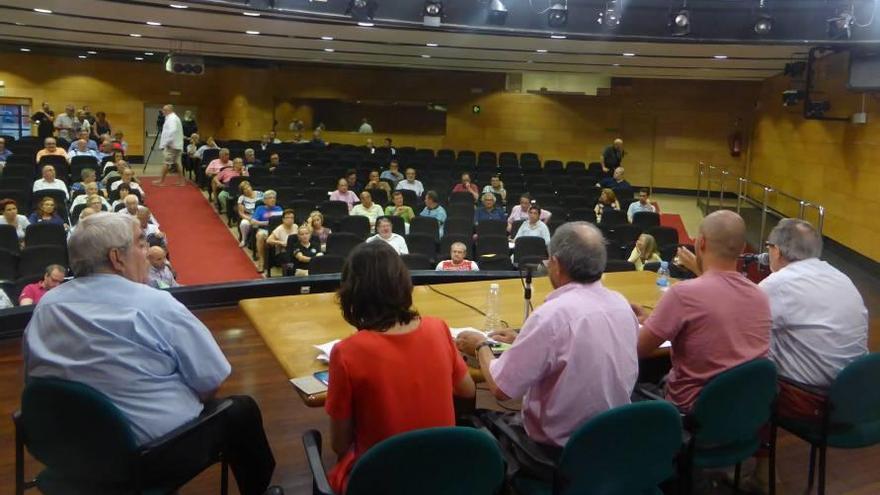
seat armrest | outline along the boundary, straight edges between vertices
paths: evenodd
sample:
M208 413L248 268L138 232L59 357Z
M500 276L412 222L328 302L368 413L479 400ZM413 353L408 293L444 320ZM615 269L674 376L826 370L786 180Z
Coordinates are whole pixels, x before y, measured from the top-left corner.
M336 495L330 486L328 481L323 463L322 454L322 438L319 431L312 429L303 433L302 440L307 460L313 479L313 495Z
M201 415L189 422L143 445L138 449L141 457L152 456L157 455L164 451L175 448L175 446L183 442L192 435L197 433L198 431L211 425L219 427L222 420L223 413L233 405L232 399L224 399L207 405L205 410Z

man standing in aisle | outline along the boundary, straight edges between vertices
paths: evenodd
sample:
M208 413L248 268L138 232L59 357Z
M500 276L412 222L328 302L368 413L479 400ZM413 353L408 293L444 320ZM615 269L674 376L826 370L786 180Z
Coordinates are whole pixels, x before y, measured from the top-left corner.
M602 155L602 161L603 171L613 176L614 170L622 165L622 161L625 155L625 152L623 148L623 139L617 138L613 141L612 145L605 148Z
M181 161L181 156L183 148L183 127L180 118L175 114L173 105L169 104L162 107L162 111L165 117L160 140L160 147L163 151L164 165L160 179L152 183L163 187L165 178L169 171L173 168L180 174L180 179L177 186L183 186L185 183L185 177L182 171Z

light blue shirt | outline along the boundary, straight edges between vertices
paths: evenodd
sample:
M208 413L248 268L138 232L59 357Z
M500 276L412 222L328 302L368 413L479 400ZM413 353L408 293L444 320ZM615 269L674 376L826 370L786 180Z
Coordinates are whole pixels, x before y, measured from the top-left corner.
M95 140L89 139L87 142L87 149L97 152L99 148ZM67 153L71 153L78 149L76 144L78 140L74 139L70 145Z
M426 207L420 212L420 216L434 218L436 219L439 225L439 234L442 239L444 232L444 225L447 218L447 214L443 206L438 205L436 208L432 209Z
M629 205L627 215L629 222L632 222L635 214L639 212L656 212L655 207L649 203L642 205L640 201L635 201Z
M551 236L550 235L549 230L546 224L540 220L533 226L528 221L525 221L521 224L519 229L514 238L514 241L521 237L541 237L545 242L545 244L549 246Z
M208 329L191 313L168 293L130 281L118 275L99 274L74 279L48 292L35 307L33 315L24 333L23 350L26 377L52 377L76 381L92 386L109 397L128 419L138 444L146 443L196 418L204 409L199 397L216 390L232 369Z

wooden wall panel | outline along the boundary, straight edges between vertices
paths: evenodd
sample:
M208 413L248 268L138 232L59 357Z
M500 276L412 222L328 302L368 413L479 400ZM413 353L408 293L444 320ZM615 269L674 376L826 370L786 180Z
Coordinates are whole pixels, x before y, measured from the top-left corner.
M310 109L293 107L289 101L299 98L324 98L434 101L448 105L446 136L392 135L397 146L525 152L536 152L544 159L598 161L603 148L615 137L623 136L629 153L625 163L631 182L647 185L652 177L654 187L695 188L697 163L701 160L742 171L744 158L730 158L726 143L737 118L750 125L759 84L742 82L650 80L616 80L611 96L576 96L505 93L503 74L285 65L277 68L209 67L204 78L169 75L157 63L67 59L19 54L5 55L0 78L6 81L7 96L32 98L36 103L47 99L56 110L68 103L92 105L93 111L106 110L111 124L124 130L133 153L139 154L143 148L143 104L168 102L196 106L201 133L229 139L254 139L270 130L276 119L279 138L288 139L294 134L287 129L293 117L311 123ZM366 137L350 133L327 133L327 139L361 145ZM482 113L472 114L472 105L481 105ZM375 141L386 136L378 128Z
M762 87L750 168L750 177L786 192L823 205L827 208L824 234L875 260L880 259L880 225L876 213L880 208L877 192L880 188L880 124L876 119L880 106L876 96L868 96L865 102L870 121L865 125L856 125L846 122L805 120L800 106L783 108L780 95L790 84L788 78L780 76L765 82ZM821 84L832 104L832 111L828 114L848 116L861 108L861 95L845 90L846 56L838 56L826 60L821 72L828 77ZM797 203L775 196L771 206L789 215L797 215Z

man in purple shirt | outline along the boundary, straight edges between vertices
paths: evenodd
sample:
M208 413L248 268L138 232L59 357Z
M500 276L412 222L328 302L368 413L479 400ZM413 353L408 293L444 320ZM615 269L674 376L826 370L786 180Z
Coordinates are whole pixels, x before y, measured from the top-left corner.
M573 222L560 226L551 239L547 266L551 283L555 290L548 295L545 302L528 318L518 336L509 331L491 335L497 340L513 342L512 347L496 360L483 335L467 331L459 335L457 343L462 353L475 355L491 392L500 400L523 397L522 418L525 431L530 439L548 448L547 452L558 454L576 429L594 416L617 406L628 404L638 375L637 344L638 322L627 300L620 294L603 287L601 280L607 257L602 234L595 226L585 222Z

